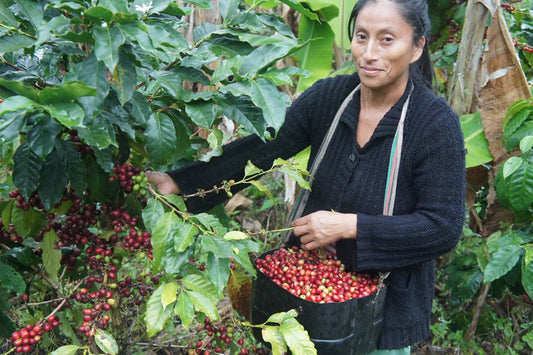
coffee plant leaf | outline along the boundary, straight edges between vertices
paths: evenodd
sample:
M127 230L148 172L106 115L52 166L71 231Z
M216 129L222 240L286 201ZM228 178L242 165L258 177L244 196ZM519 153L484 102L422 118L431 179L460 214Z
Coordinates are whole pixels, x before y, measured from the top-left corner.
M61 124L70 129L74 127L84 127L83 121L84 117L84 112L80 105L76 103L72 102L63 102L50 105L42 106L42 108L60 122Z
M516 148L518 148L523 138L533 135L533 119L529 119L523 123L507 140L505 145L505 149L510 152ZM530 116L533 118L533 115Z
M298 311L294 309L290 310L285 312L279 312L271 315L268 319L264 324L273 323L281 324L289 319L298 317Z
M185 292L180 292L177 297L177 301L174 308L174 313L180 318L185 329L188 329L194 319L195 313L193 304L191 299L189 295Z
M230 231L224 235L224 239L227 240L240 240L249 238L249 235L243 232L239 231Z
M154 265L155 269L159 269L165 252L165 248L170 235L172 235L176 226L182 224L181 220L175 213L171 212L167 212L157 219L153 227L152 235L151 240L153 251L152 250Z
M312 20L319 20L318 15L313 12L306 7L302 5L299 1L295 0L281 0L279 1L287 5L293 9L299 12L299 13Z
M113 79L112 83L113 87L117 93L118 98L121 105L123 105L130 100L132 96L135 91L135 87L137 83L136 76L136 69L132 61L125 50L121 50L119 54L119 61L113 74Z
M214 320L220 318L216 305L212 298L205 294L195 291L188 290L184 292L186 292L189 296L196 311L204 314L208 317Z
M504 179L508 177L514 173L521 166L524 161L521 157L512 157L505 161L503 165L503 175Z
M263 326L261 332L262 330L262 335L263 339L271 344L272 351L273 355L282 355L287 353L287 344L283 336L280 331L278 326Z
M222 293L227 284L230 274L230 260L227 258L220 258L209 252L207 259L207 268L210 279L212 283L213 283L219 294L223 294Z
M249 253L252 252L258 253L260 248L259 244L251 239L244 239L246 240L233 241L233 257L236 263L240 265L247 272L254 277L256 275L256 271L250 259Z
M47 87L42 90L38 92L39 103L43 104L47 104L66 103L79 98L87 96L95 96L97 92L97 89L87 86L84 82L72 81L57 86L51 87Z
M28 37L24 35L18 34L10 34L12 35L7 35L0 37L0 54L8 53L20 50L20 49L32 47L36 42L35 40Z
M15 205L15 201L11 201L9 202L3 206L0 217L2 222L3 227L5 230L9 230L9 226L11 223L11 216L12 210Z
M145 146L148 153L152 161L156 165L164 165L169 163L172 156L176 150L176 129L173 122L166 114L156 113L150 117L147 123L147 126L145 134L146 139Z
M2 312L0 312L0 337L5 338L7 339L11 337L12 333L16 331L15 325L11 319L5 314Z
M229 258L234 255L233 250L233 244L229 241L219 236L210 235L206 234L200 238L201 247L204 251L212 254L218 258Z
M26 288L26 284L23 278L14 268L7 264L0 262L0 284L3 288L14 291L18 294L23 294Z
M506 118L503 128L502 142L506 142L512 135L516 133L519 128L528 120L531 113L532 113L531 108L532 110L531 104L526 100L521 100L516 102L508 108L508 112Z
M516 265L523 253L523 249L519 246L513 245L506 245L495 252L491 257L484 271L484 283L488 283L500 278L506 274Z
M183 277L181 280L182 284L189 290L194 291L201 294L210 299L211 302L216 304L218 300L218 293L214 285L208 276L203 273L194 267L191 266L186 269Z
M513 211L522 212L528 211L533 204L533 163L532 159L533 156L530 152L526 154L522 155L523 161L521 165L514 171L512 175L505 179L505 183L507 187L507 196Z
M61 126L47 115L40 113L32 116L31 119L36 121L35 125L28 131L28 142L31 150L40 158L44 160L52 151L57 140L57 136L60 131Z
M13 99L10 99L11 97L6 98L6 102L1 105L0 108L6 107L5 111L10 107L16 108L18 104L21 108L24 107L29 107L29 103L38 104L39 100L39 92L36 88L25 85L23 82L16 80L7 80L0 77L0 86L5 88L21 96L13 96ZM22 98L27 98L25 103ZM13 100L13 102L9 101ZM10 109L13 110L13 108Z
M170 282L166 283L163 283L161 286L162 290L161 293L161 300L164 308L166 309L170 304L174 303L177 299L178 286L179 285L174 282Z
M87 172L84 164L74 146L69 142L62 140L57 140L55 144L55 150L64 166L69 180L70 184L78 194L82 194L85 190L87 185L86 180L86 176ZM67 203L69 201L65 201L63 204Z
M216 102L218 106L223 110L225 116L233 120L244 127L248 131L251 133L255 133L257 136L262 137L266 128L264 118L261 110L252 103L250 98L246 96L235 96L230 93L217 97Z
M172 315L172 310L169 308L165 309L163 305L161 297L162 291L162 287L158 287L152 294L149 298L146 304L146 310L144 316L145 323L147 328L147 333L149 337L151 337L158 333L163 329L165 325L170 319Z
M24 246L23 248L19 247L14 247L4 253L3 256L7 258L13 258L17 263L28 267L37 263L42 262L40 258L36 256L31 246ZM0 299L2 299L1 294ZM1 306L0 309L1 311Z
M145 226L149 232L153 233L154 226L160 217L165 213L163 204L159 201L155 199L149 199L146 206L142 212L142 217Z
M46 227L47 219L45 215L40 211L34 208L30 208L29 210L25 211L21 209L17 208L13 208L11 212L11 222L15 226L17 233L23 237L34 237L38 235L42 229Z
M110 72L113 73L119 60L119 48L124 43L125 39L124 35L117 25L114 25L110 27L95 27L93 35L95 40L94 49L94 53L99 61L103 61Z
M64 195L64 191L68 181L68 177L65 171L66 168L59 157L56 151L53 151L44 162L40 172L38 192L40 198L44 206L47 210L51 209L62 197Z
M241 0L229 0L225 1L220 1L219 4L219 11L222 18L224 22L226 22L235 16L238 10L238 7L241 2Z
M193 248L190 248L180 253L176 252L174 246L169 242L166 247L165 253L162 260L162 266L165 271L169 274L181 274L183 271L188 266L190 258L193 257Z
M522 153L526 153L527 152L533 148L533 136L527 135L529 136L524 137L520 142L519 147Z
M254 186L256 188L262 193L266 195L272 202L277 203L277 202L270 190L267 186L260 181L258 180L252 180L254 181L250 181L250 184Z
M262 109L265 121L268 126L272 127L277 131L283 123L288 102L285 98L283 93L278 90L277 87L265 79L260 78L253 82L252 83L252 89L251 98L254 104Z
M208 9L212 8L212 5L210 0L189 0L188 2L197 6L198 6L199 9Z
M73 72L77 74L77 79L89 86L95 88L96 94L92 96L88 96L80 97L78 100L83 107L87 116L91 117L101 109L107 95L108 95L110 88L110 84L107 78L107 73L105 65L101 60L100 62L92 52L81 62L77 64L73 70Z
M45 233L41 244L42 249L42 253L43 265L46 271L52 280L56 281L58 278L58 273L60 269L61 263L62 251L58 248L57 243L59 239L57 235L53 229Z
M528 263L524 262L522 264L522 275L521 279L522 285L529 296L531 298L533 298L533 263L531 262Z
M211 214L207 213L200 213L193 216L191 216L191 220L202 225L206 229L211 233L219 236L223 236L227 231L227 230L217 217Z
M285 320L280 324L279 329L280 333L282 334L292 354L299 355L307 355L318 354L314 344L310 339L308 333L300 323L294 318L290 318Z
M18 26L18 24L17 20L10 10L6 7L4 3L2 3L4 2L0 3L0 21L8 25L13 27Z
M183 221L179 221L181 222L173 228L170 232L171 233L168 238L173 241L174 249L179 253L183 252L191 246L194 242L194 238L198 233L198 228L192 224Z
M71 345L64 345L51 352L50 355L74 355L79 351L77 350L83 349L81 346Z
M13 157L14 163L13 178L13 182L25 199L28 199L31 194L36 190L42 165L41 160L31 150L28 143L24 143L17 148Z
M181 196L175 194L171 194L169 195L164 195L163 198L170 203L180 211L185 212L187 209L187 207L184 200Z
M113 336L99 328L96 328L94 334L94 340L96 344L104 353L110 355L114 355L118 353L118 346L117 342Z
M214 105L212 102L200 101L196 101L194 102L189 102L186 106L186 112L193 122L197 124L198 126L206 128L210 128L212 126L216 116L216 110Z

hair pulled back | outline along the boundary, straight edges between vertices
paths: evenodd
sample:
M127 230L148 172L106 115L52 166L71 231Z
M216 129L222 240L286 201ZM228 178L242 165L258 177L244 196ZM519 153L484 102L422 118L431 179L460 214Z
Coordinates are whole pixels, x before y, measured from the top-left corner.
M413 39L414 43L418 43L422 37L426 38L425 43L421 57L415 62L411 64L409 74L412 80L422 83L433 90L433 85L434 73L429 51L429 37L431 29L431 23L428 11L428 6L426 0L387 0L397 6L406 22L413 28ZM381 0L358 0L351 13L348 24L348 33L351 42L353 37L355 24L357 18L361 10L370 3L374 3Z

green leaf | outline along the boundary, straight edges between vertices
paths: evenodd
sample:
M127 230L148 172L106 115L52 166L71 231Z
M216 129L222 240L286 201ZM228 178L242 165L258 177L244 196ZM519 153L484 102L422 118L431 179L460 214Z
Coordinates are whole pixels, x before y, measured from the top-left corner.
M524 124L526 120L528 120L529 116L532 112L530 107L524 107L517 111L510 116L503 126L504 132L502 136L502 142L506 141Z
M4 100L4 102L0 104L0 117L10 112L15 112L20 110L24 110L35 107L37 104L36 102L24 96L10 96ZM0 83L1 86L1 80Z
M265 324L270 323L276 323L281 324L287 320L298 316L298 312L294 309L292 309L286 312L281 312L273 314L269 317L265 323Z
M249 238L249 235L243 232L239 231L230 231L224 235L224 239L229 240L240 240Z
M260 181L258 180L252 180L254 181L250 181L250 184L257 188L261 193L265 194L268 198L274 202L276 201L269 188Z
M142 216L144 224L148 231L152 233L155 225L159 218L165 213L163 205L161 202L155 199L149 199L146 206L142 212Z
M529 264L523 263L522 266L522 275L521 279L522 285L529 296L529 297L533 298L533 263L527 263Z
M183 222L179 224L181 225L176 226L172 232L175 250L179 253L183 252L187 249L192 245L194 241L194 237L198 234L198 229L193 225L189 223Z
M335 34L327 22L320 22L301 17L298 30L299 38L303 41L309 41L305 47L298 52L298 59L299 67L310 73L310 75L299 80L297 90L298 92L302 92L319 79L326 77L331 71L331 64L333 56L333 43L335 38Z
M55 149L63 165L65 166L67 175L70 181L70 184L80 196L85 190L87 185L86 180L86 171L85 166L78 153L74 146L70 143L62 140L58 140L55 145Z
M17 148L13 157L14 162L13 179L14 184L20 191L20 193L27 199L36 190L41 168L41 163L39 159L30 149L28 143L24 143Z
M207 268L211 280L215 286L216 289L221 293L227 285L230 274L230 260L227 258L220 258L211 253L209 253L207 260Z
M47 223L47 219L45 215L33 207L26 211L21 210L23 209L13 208L11 214L11 222L14 224L18 234L19 234L24 238L29 236L34 237L38 235L42 229L46 227Z
M488 283L500 278L509 272L516 264L519 260L523 252L523 251L519 246L513 245L506 245L494 253L491 257L487 266L484 271L484 283Z
M112 355L117 354L119 350L118 345L116 341L112 335L106 332L99 328L96 327L94 337L95 341L99 349L102 350L105 354Z
M52 151L60 131L60 126L57 122L46 115L38 114L33 117L37 122L30 130L28 133L28 142L32 151L39 157L44 160Z
M523 162L522 158L518 157L512 157L505 161L505 162L503 166L503 175L504 179L508 177L514 173L517 169L519 169Z
M306 7L296 0L279 0L284 3L306 17L307 18L318 21L319 19L317 15ZM300 20L303 18L305 17L301 17Z
M239 0L228 0L224 1L220 1L219 4L219 8L220 14L224 22L226 22L232 18L237 14L238 9L238 5L239 5L241 1Z
M166 323L170 320L171 314L171 308L164 309L161 297L162 291L162 287L158 287L152 294L148 300L146 304L146 311L144 315L144 320L147 327L147 332L149 337L153 336L162 330Z
M102 20L106 22L111 22L113 18L113 12L108 9L104 7L100 6L93 6L83 13L87 17L98 20Z
M164 309L165 308L177 300L177 296L178 286L177 284L173 282L168 282L170 283L163 283L161 286L162 289L161 294L161 301L163 305Z
M50 355L74 355L77 353L79 349L82 349L82 347L74 345L64 345L51 352Z
M39 30L43 23L43 10L41 6L38 2L27 0L17 0L21 11L24 15L30 22L38 35Z
M279 327L279 331L283 336L292 354L297 355L307 355L318 354L313 342L310 339L308 333L298 321L294 318L290 318L281 323Z
M200 127L209 128L212 126L216 116L216 112L215 107L212 102L198 101L194 101L196 102L191 102L186 105L186 112L193 122L200 126Z
M174 311L180 318L185 329L188 329L190 325L194 319L195 312L194 311L194 307L191 299L189 295L185 292L180 292L178 296Z
M132 94L130 114L135 118L136 123L140 125L144 129L148 120L149 120L152 113L151 108L145 96L140 93L136 91Z
M54 230L52 230L45 233L41 245L42 249L42 253L43 265L46 271L49 275L52 280L57 281L58 279L58 273L60 269L61 265L61 260L62 254L57 245L59 239Z
M2 312L0 312L0 337L7 339L11 337L12 333L16 331L17 330L14 323L13 322L7 315ZM6 300L10 297L6 296L5 298Z
M66 168L57 153L54 150L47 158L47 159L43 164L40 173L38 192L40 198L45 208L50 209L62 198L68 179L66 172L65 173Z
M137 84L136 77L136 70L134 64L127 54L128 53L122 53L119 58L119 61L113 74L113 86L118 95L119 102L123 105L130 100L132 96L135 91L135 85Z
M525 153L532 149L533 145L533 136L525 136L520 142L520 149L522 153Z
M270 343L272 348L272 352L274 355L283 354L287 353L287 344L283 336L280 331L278 326L266 326L262 328L262 336L264 340Z
M241 95L242 96L234 96L229 93L217 98L217 105L222 108L225 116L233 120L244 127L248 131L262 137L266 127L265 121L261 109L255 106L251 101L249 97Z
M17 27L19 24L17 20L13 14L12 15L12 11L7 8L3 2L0 2L0 22L13 27Z
M83 123L84 113L83 109L77 104L72 102L73 103L57 103L51 106L43 106L42 108L46 111L61 123L65 126L70 129L76 126L83 127Z
M234 255L233 250L233 246L231 242L222 238L218 236L208 235L203 235L200 240L202 250L206 252L212 252L216 257L223 258L229 258Z
M1 287L11 290L19 294L23 294L26 288L26 284L23 278L14 268L7 264L0 262L0 283Z
M100 110L103 104L105 99L109 92L110 84L107 78L107 73L105 64L97 59L93 52L82 61L82 62L77 65L75 71L78 71L78 79L87 85L96 89L96 92L94 96L88 96L82 97L78 100L83 106L88 117L92 117L94 113Z
M116 25L109 28L95 27L93 34L95 39L94 52L98 60L103 61L110 72L114 73L115 68L119 61L119 48L125 42L125 38L121 30Z
M190 290L195 291L202 294L210 299L212 303L216 303L218 299L217 298L218 293L215 287L209 278L198 270L194 270L184 276L182 280L183 285Z
M485 136L484 129L479 111L473 114L462 115L460 118L461 127L464 135L465 147L467 151L466 160L466 166L467 168L485 164L493 160L493 158L489 148L488 141Z
M145 147L152 161L156 164L162 165L168 163L176 149L176 129L171 119L167 116L163 114L159 113L152 115L147 123L147 128L145 133L146 139Z
M252 82L252 88L251 97L254 104L261 108L263 112L264 118L268 126L272 127L277 131L284 122L286 109L286 103L282 94L276 87L265 79L260 78L256 81Z
M173 212L167 212L160 217L155 223L153 229L151 240L153 251L152 250L153 256L154 266L157 270L160 267L165 250L165 246L167 242L168 236L172 234L177 225L181 225L181 219Z
M176 99L181 98L183 90L182 85L182 81L180 77L173 72L165 71L160 71L152 74L152 76L157 83L167 91L169 95Z
M71 81L57 86L44 88L43 90L39 92L39 102L44 105L45 104L53 104L70 102L79 98L87 96L92 96L96 95L97 91L96 89L88 86L85 83L76 81Z
M263 69L271 65L277 61L284 58L293 50L294 46L290 45L266 44L254 50L254 51L244 58L244 62L239 71L243 74L247 74L250 76L254 76Z
M532 156L530 153L529 156L523 155L523 163L514 171L512 175L505 179L507 186L507 196L511 205L513 210L519 212L526 211L533 205L533 165Z
M196 310L203 313L207 316L212 319L218 319L219 317L218 311L215 302L213 302L212 298L202 293L194 291L185 291L190 298Z
M0 38L0 54L15 52L21 49L26 48L32 47L37 41L33 39L23 35L19 34L14 34L10 35L5 35Z
M185 212L187 209L185 202L181 196L175 194L172 194L168 195L164 195L163 198L174 206L180 211Z

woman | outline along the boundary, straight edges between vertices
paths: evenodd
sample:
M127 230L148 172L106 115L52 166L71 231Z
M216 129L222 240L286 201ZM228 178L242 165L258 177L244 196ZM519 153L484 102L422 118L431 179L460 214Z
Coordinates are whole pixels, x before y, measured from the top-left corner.
M310 144L312 162L333 118L344 100L360 84L344 111L322 161L314 177L312 190L301 217L292 222L293 232L303 248L308 249L335 245L337 255L348 268L357 271L390 271L382 332L377 349L397 351L384 353L409 354L409 346L430 337L430 320L435 279L435 258L453 249L458 242L464 220L465 167L463 138L457 116L443 100L435 96L431 90L433 72L429 56L427 35L430 29L427 5L424 0L359 0L352 12L349 24L352 37L351 51L358 73L321 80L303 93L289 108L285 123L274 141L264 143L254 136L243 138L226 146L223 155L207 163L195 163L167 174L149 173L149 179L164 193L195 193L197 188L218 185L222 180L237 179L243 175L243 167L250 158L259 167L268 168L275 157L289 158ZM400 121L404 121L398 173L393 213L384 213L389 167L391 152L395 155L393 143ZM203 199L190 199L187 203L192 212L203 211L222 201L224 196L212 194ZM404 119L400 120L405 107Z

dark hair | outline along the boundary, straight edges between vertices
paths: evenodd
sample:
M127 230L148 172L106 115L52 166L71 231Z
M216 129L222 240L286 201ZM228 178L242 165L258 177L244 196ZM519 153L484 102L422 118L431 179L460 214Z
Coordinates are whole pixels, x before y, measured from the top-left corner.
M428 12L428 6L426 0L388 0L392 3L396 4L401 12L405 20L413 29L413 39L414 43L418 43L422 37L426 38L425 43L421 57L415 62L411 64L409 72L411 79L419 82L427 86L431 89L434 89L433 82L435 76L429 52L429 37L431 29L431 24ZM351 13L348 24L348 33L351 42L354 32L355 22L361 10L367 5L378 0L358 0Z

